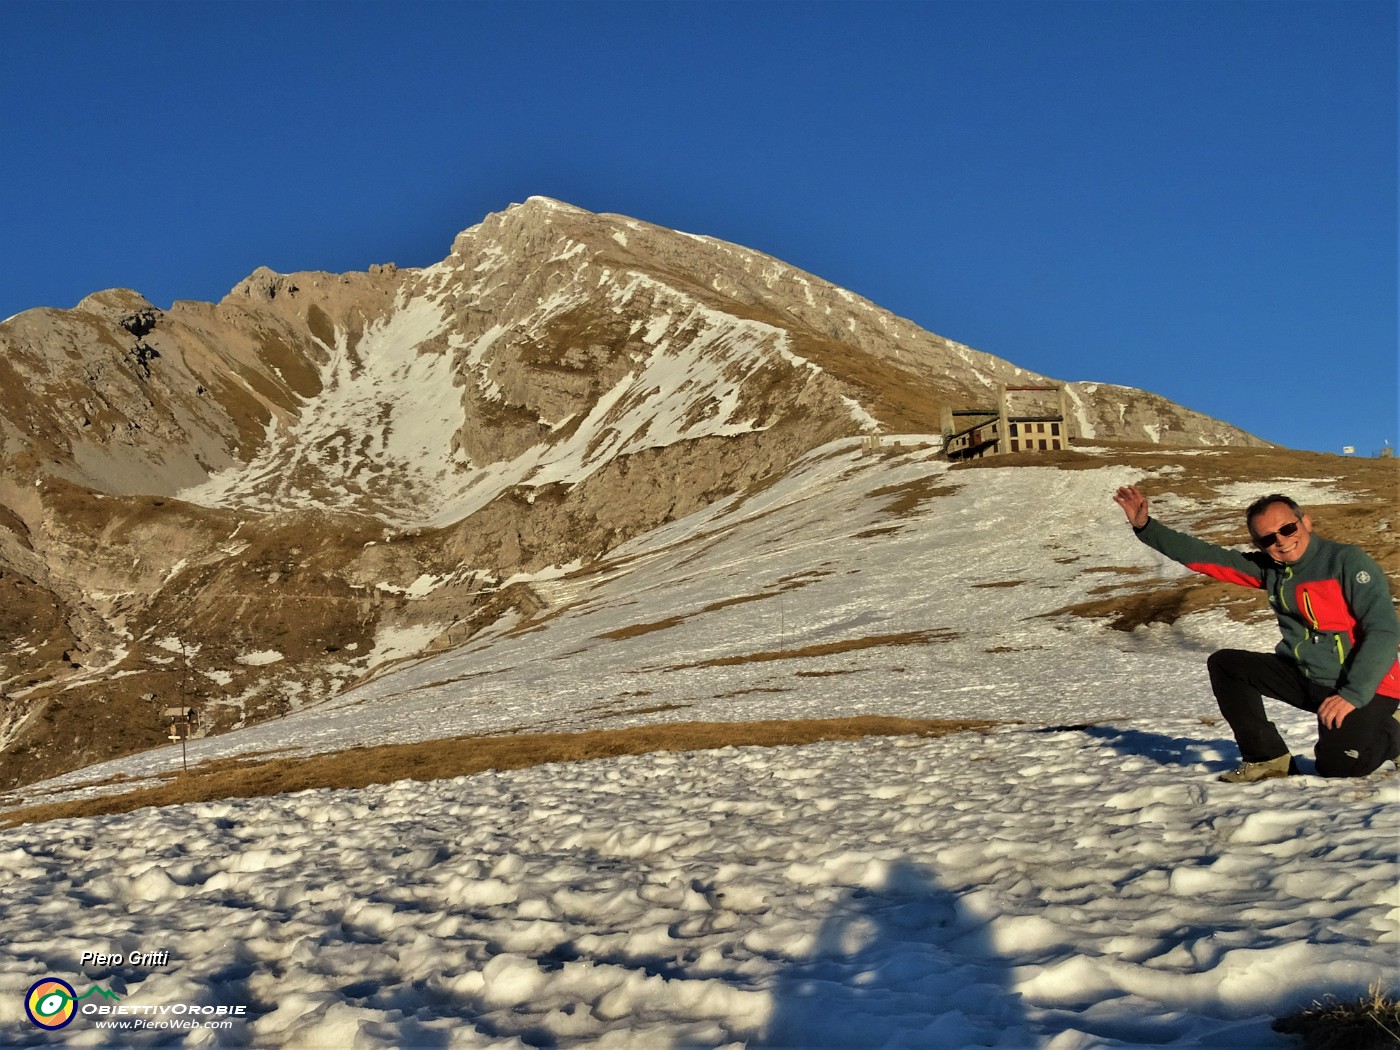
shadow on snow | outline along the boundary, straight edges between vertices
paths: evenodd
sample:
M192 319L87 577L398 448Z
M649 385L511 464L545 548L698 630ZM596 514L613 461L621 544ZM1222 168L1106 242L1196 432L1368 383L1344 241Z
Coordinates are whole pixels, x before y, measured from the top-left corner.
M1232 768L1234 763L1223 761L1217 756L1222 752L1230 756L1238 751L1231 737L1223 737L1207 740L1177 737L1150 731L1099 724L1066 726L1052 726L1033 730L1037 733L1080 733L1101 742L1121 755L1147 758L1161 765L1200 769L1221 769Z
M971 913L955 893L941 887L932 873L908 861L892 865L880 889L849 889L824 922L809 958L792 964L775 982L772 1018L762 1039L748 1041L748 1046L784 1050L865 1047L954 1047L1004 1045L1007 1034L1025 1026L1019 995L1013 991L1010 969L994 948L986 919Z

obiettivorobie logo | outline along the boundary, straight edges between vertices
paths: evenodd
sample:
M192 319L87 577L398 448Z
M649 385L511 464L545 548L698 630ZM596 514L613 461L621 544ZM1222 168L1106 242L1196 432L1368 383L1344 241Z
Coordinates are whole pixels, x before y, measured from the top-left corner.
M92 985L80 996L71 983L49 975L32 984L25 996L25 1011L33 1025L49 1032L65 1028L80 1014L92 1020L97 1028L121 1030L150 1029L172 1030L217 1029L227 1030L248 1018L248 1005L221 1005L187 1002L141 1004L131 1002L108 988Z
M25 1008L29 1020L39 1028L52 1031L64 1028L72 1022L78 1011L78 1004L92 996L108 1000L119 1001L121 997L116 993L98 986L89 987L88 991L79 996L69 983L59 978L47 977L34 983L26 993Z

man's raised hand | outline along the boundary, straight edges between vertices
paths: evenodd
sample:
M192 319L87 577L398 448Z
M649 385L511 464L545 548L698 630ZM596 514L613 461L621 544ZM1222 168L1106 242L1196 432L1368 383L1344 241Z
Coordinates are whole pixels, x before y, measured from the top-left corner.
M1119 487L1114 496L1114 500L1123 510L1130 524L1135 528L1141 528L1145 526L1149 518L1149 506L1147 497L1134 485Z

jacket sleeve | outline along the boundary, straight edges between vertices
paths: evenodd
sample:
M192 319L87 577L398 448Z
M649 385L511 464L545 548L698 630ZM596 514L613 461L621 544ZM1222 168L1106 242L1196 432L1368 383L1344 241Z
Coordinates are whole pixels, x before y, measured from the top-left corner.
M1165 526L1154 518L1150 518L1141 529L1135 529L1136 536L1149 547L1195 571L1229 583L1259 589L1264 586L1263 570L1254 560L1244 553L1204 541Z
M1375 695L1385 679L1389 694L1395 693L1397 647L1400 643L1400 626L1392 600L1386 574L1366 553L1356 548L1348 548L1341 582L1343 595L1355 620L1355 647L1338 683L1337 693L1356 706L1363 706Z

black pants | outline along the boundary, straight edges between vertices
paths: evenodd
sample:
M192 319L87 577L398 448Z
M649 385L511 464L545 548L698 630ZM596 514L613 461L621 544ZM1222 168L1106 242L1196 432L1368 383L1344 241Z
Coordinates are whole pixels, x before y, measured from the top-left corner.
M1335 689L1306 679L1292 662L1276 654L1262 654L1239 650L1222 650L1212 654L1207 663L1212 688L1223 716L1231 726L1245 762L1266 761L1287 754L1291 751L1265 713L1262 696L1269 696L1313 714ZM1318 740L1315 750L1317 772L1323 777L1356 777L1368 775L1400 751L1400 725L1395 718L1397 699L1378 695L1345 717L1339 728L1329 730L1318 722Z

